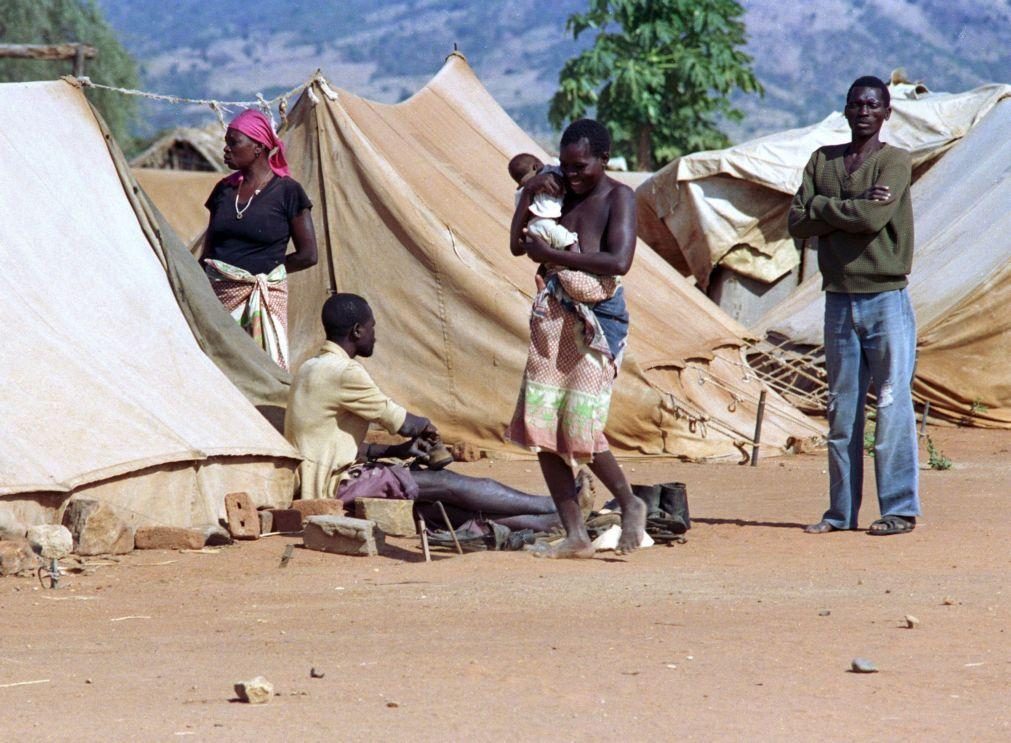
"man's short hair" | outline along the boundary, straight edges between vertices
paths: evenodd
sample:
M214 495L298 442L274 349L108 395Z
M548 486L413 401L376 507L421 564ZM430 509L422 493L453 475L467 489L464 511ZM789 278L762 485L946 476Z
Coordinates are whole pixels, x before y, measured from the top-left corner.
M606 127L596 120L583 118L572 122L563 132L560 143L560 148L573 144L578 144L581 140L586 139L588 143L591 155L602 158L610 155L611 145L611 137Z
M887 84L880 79L874 76L863 76L858 78L852 83L847 92L846 99L848 101L854 89L861 88L871 88L878 89L881 94L882 100L885 106L890 106L890 93Z
M328 339L341 339L347 337L355 324L364 324L373 314L367 301L361 296L350 293L336 293L329 297L324 303L321 314L322 323Z
M539 170L543 163L534 155L530 153L522 153L515 156L509 161L508 170L511 177L518 182L531 171L535 169Z

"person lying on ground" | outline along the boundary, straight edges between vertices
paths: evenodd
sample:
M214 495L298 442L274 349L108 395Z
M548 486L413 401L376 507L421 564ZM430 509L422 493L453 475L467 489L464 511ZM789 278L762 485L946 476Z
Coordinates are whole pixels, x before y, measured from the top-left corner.
M562 543L543 553L547 557L586 558L594 553L577 498L573 467L584 462L620 502L623 528L617 552L626 554L638 548L643 540L647 506L635 496L611 451L604 433L614 383L620 364L628 333L628 315L619 278L630 270L634 255L636 235L634 196L631 189L610 179L605 172L611 146L609 132L597 121L582 119L572 123L561 136L560 159L565 189L560 224L579 235L580 252L554 250L538 236L525 228L532 192L539 191L546 174L531 177L520 198L511 224L510 249L514 256L525 255L537 264L550 264L544 288L535 299L531 313L528 358L513 419L505 435L508 440L537 452L542 472L568 536ZM556 272L567 269L583 275L609 278L614 289L603 301L581 302L562 287Z
M376 320L366 299L354 294L338 293L327 299L322 308L322 321L327 339L318 353L300 366L291 385L284 433L305 459L300 466L301 498L338 498L349 505L358 497L406 498L421 503L441 502L461 518L477 514L515 530L552 531L561 526L554 503L548 498L519 491L489 478L468 477L449 470L411 469L403 465L379 462L390 458L402 460L425 456L439 436L430 419L410 412L389 398L378 387L358 359L372 356L376 340ZM407 440L397 444L364 443L371 422Z

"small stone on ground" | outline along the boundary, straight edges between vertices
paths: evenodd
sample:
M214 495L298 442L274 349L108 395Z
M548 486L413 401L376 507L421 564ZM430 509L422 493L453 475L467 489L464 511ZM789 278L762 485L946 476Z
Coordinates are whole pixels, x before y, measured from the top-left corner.
M262 704L268 702L274 694L274 688L272 684L262 676L258 676L250 680L234 684L235 693L242 702L253 704Z
M857 657L851 661L851 670L855 673L877 673L878 669L874 663L874 662L866 658Z

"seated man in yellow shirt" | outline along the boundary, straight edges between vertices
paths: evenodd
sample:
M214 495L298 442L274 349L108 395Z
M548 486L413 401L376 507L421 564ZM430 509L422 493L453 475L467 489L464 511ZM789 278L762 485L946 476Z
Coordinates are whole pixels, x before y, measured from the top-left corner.
M366 300L355 294L340 293L331 296L323 305L322 320L327 339L318 353L303 363L293 379L285 422L285 435L305 458L300 468L301 498L339 498L348 505L358 497L381 497L413 499L420 503L440 501L453 512L481 516L515 530L549 531L561 527L552 498L521 492L489 478L472 478L451 471L410 469L402 465L376 463L380 458L408 459L424 456L438 435L429 419L409 412L384 394L356 358L372 356L375 342L375 318ZM406 442L391 445L363 443L370 423L376 423L391 433L406 437Z

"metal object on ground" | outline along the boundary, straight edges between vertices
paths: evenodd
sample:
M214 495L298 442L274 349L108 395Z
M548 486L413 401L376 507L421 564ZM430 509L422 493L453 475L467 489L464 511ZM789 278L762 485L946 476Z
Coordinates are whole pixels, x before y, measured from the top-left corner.
M767 391L763 389L760 394L757 412L756 424L750 464L755 467L758 463L762 425L766 402Z
M925 437L926 435L927 422L929 414L930 408L930 400L925 401L921 419L921 424L919 433L920 437Z
M427 536L426 525L423 517L418 517L418 531L421 538L424 556L426 562L431 562L431 555Z
M48 567L44 566L38 569L38 578L43 587L46 587L44 580L45 577L48 577L50 582L48 587L51 589L57 589L59 586L59 581L61 576L61 572L58 559L50 558Z
M288 564L294 552L295 546L294 544L288 544L285 548L280 561L279 568L285 568Z

